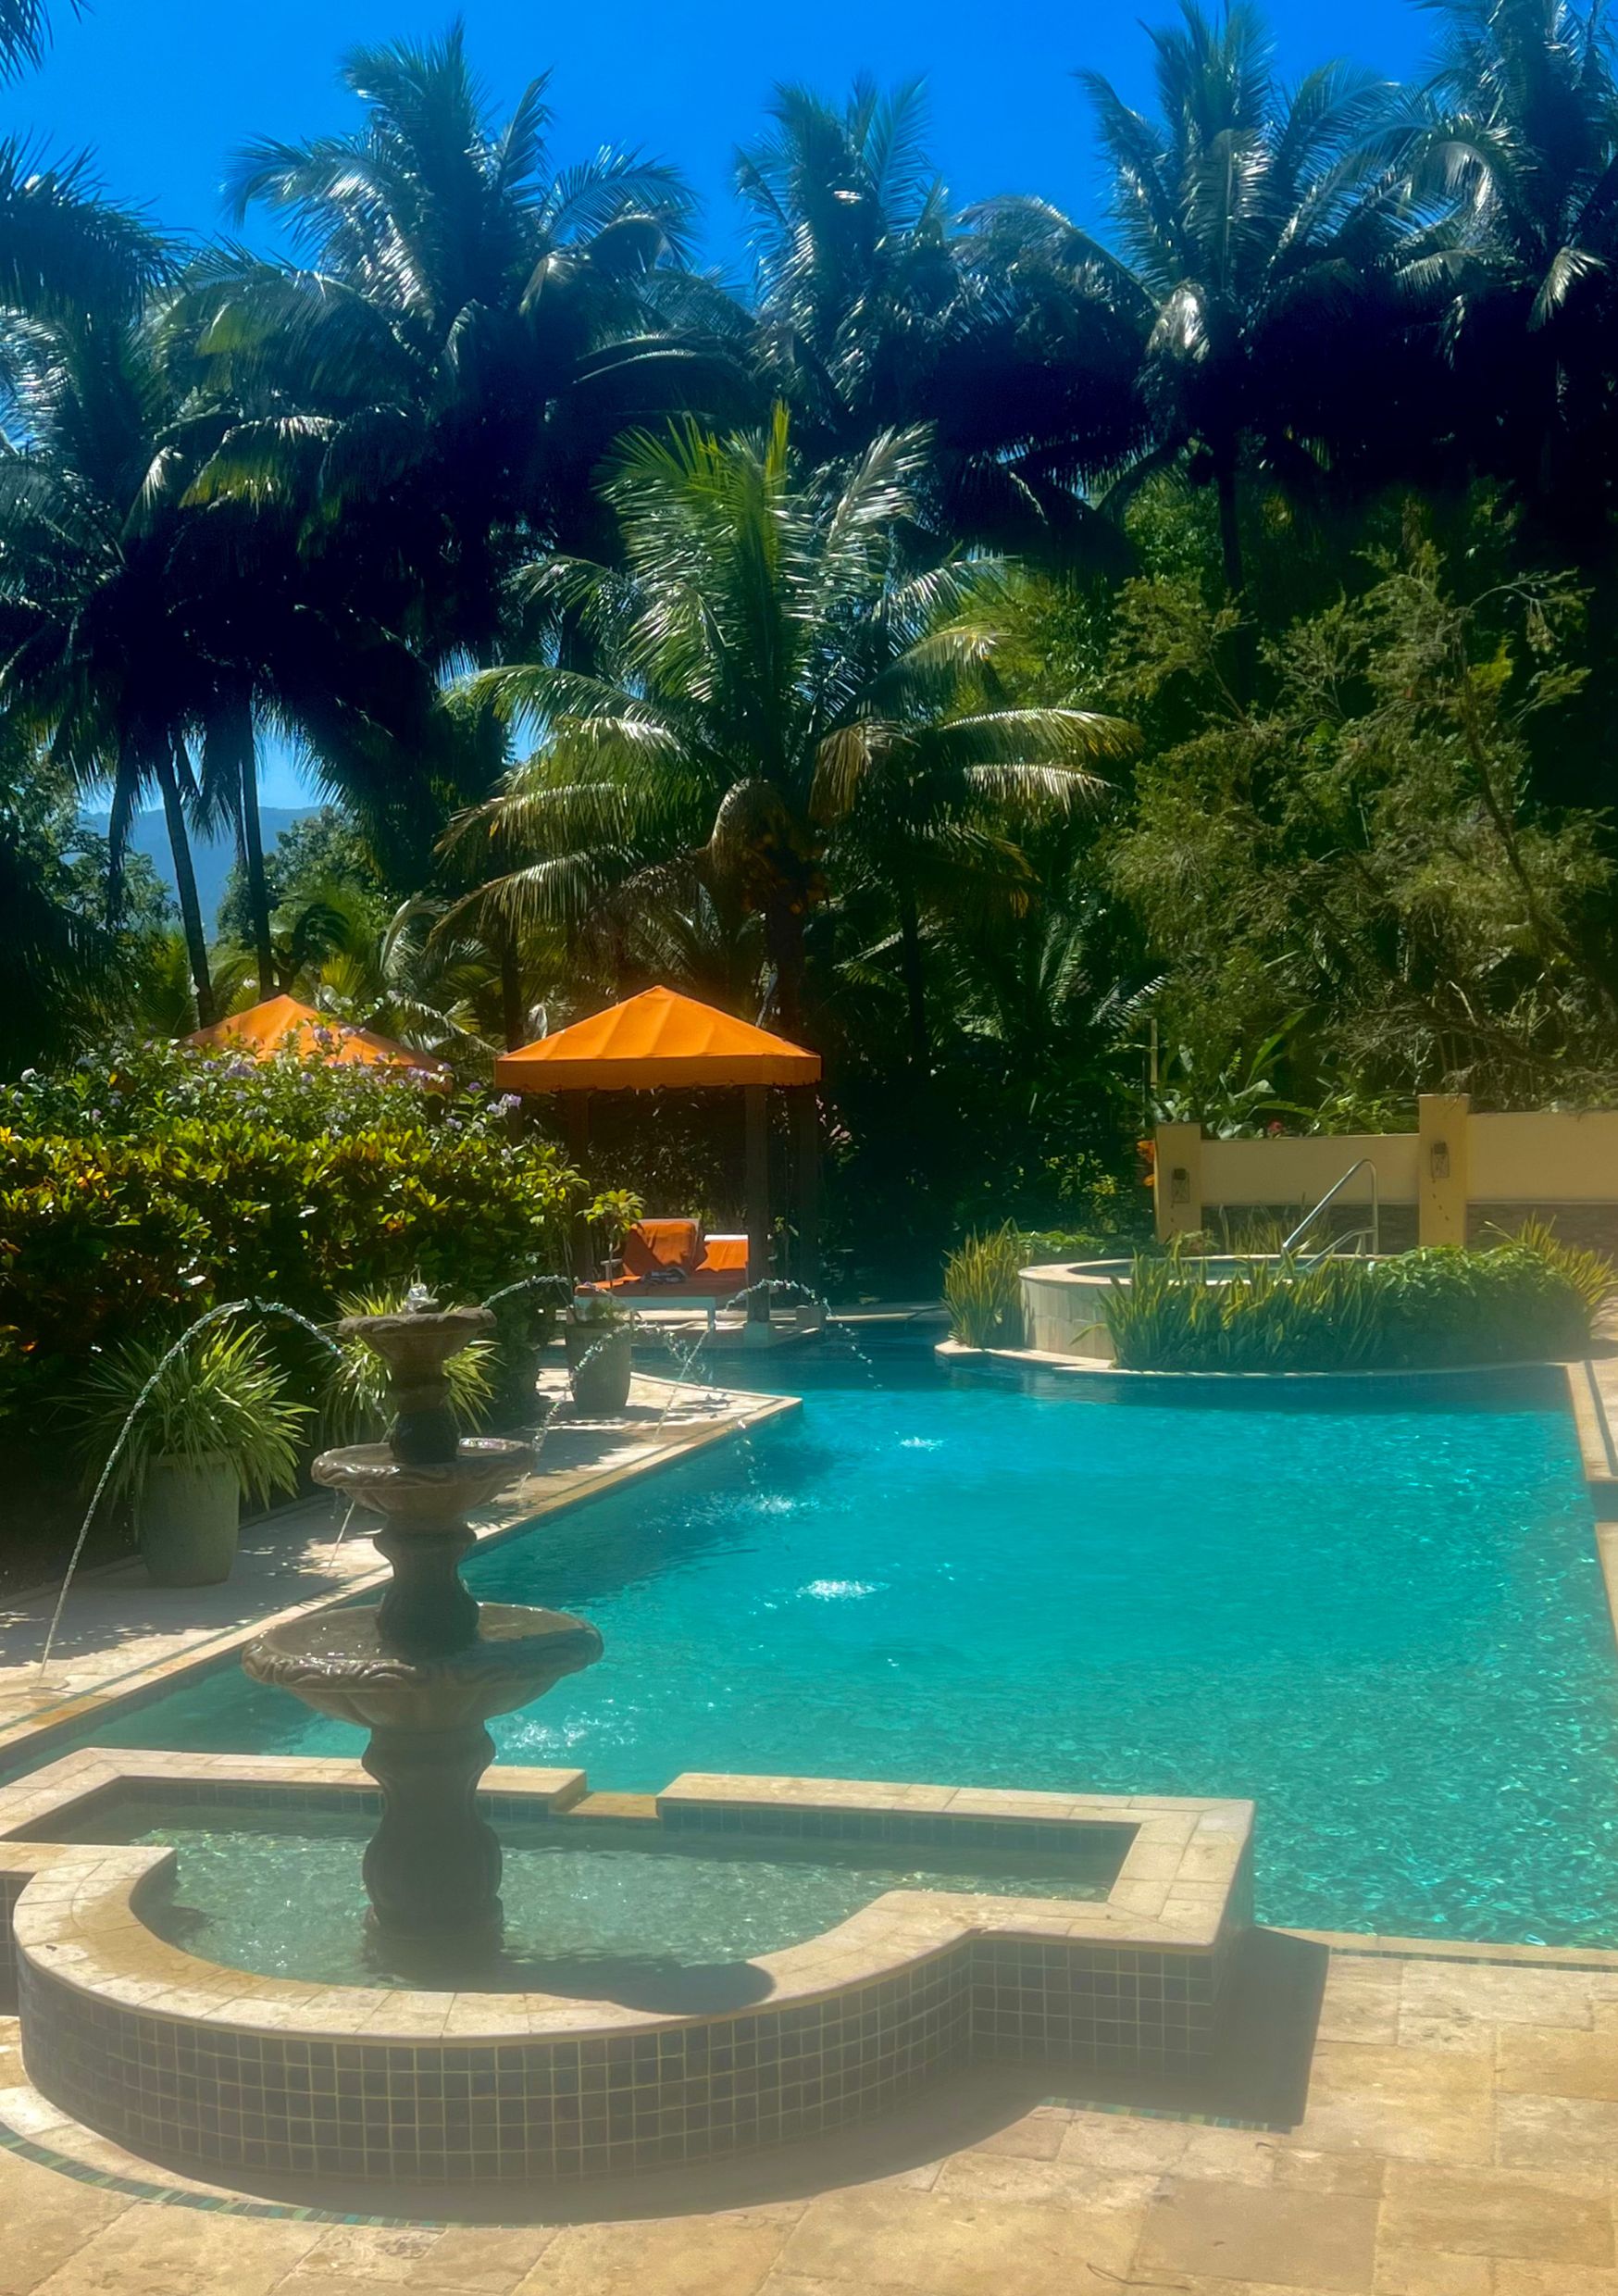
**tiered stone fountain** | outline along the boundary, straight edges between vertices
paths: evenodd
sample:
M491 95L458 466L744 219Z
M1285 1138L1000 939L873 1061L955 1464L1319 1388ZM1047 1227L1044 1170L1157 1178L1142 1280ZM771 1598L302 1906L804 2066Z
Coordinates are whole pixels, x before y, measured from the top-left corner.
M500 1842L476 1805L479 1783L494 1753L486 1722L529 1703L602 1655L602 1638L587 1621L544 1609L479 1603L458 1576L459 1560L475 1541L465 1516L515 1480L532 1462L527 1442L457 1436L448 1404L445 1363L494 1324L487 1309L440 1307L416 1293L404 1312L346 1319L339 1333L366 1341L388 1364L395 1416L387 1442L330 1450L314 1462L314 1479L388 1518L374 1541L394 1573L380 1604L320 1614L272 1629L247 1647L243 1663L254 1679L286 1690L321 1712L369 1728L363 1765L382 1789L383 1815L362 1864L375 1945L385 1960L413 1972L454 1971L497 1950L502 1932Z

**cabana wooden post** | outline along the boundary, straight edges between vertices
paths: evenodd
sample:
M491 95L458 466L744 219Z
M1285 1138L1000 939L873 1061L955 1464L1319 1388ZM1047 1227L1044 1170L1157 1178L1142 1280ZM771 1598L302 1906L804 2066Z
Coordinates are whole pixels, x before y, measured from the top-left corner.
M560 1094L570 1147L577 1156L587 1139L586 1095L593 1092L722 1087L741 1088L745 1095L745 1192L750 1287L765 1281L770 1273L767 1090L780 1086L795 1093L803 1279L813 1284L817 1258L817 1175L808 1174L818 1156L814 1089L822 1075L818 1054L664 987L656 987L495 1060L495 1082L504 1092ZM749 1300L749 1319L767 1320L767 1296Z

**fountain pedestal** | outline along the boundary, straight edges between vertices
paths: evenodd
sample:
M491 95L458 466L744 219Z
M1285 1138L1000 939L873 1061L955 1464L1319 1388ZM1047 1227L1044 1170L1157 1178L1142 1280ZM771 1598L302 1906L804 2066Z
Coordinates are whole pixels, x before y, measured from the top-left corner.
M275 1628L247 1646L243 1665L254 1679L286 1690L317 1710L370 1730L363 1765L382 1790L383 1814L362 1866L378 1949L411 1969L464 1964L494 1949L502 1932L500 1842L477 1806L478 1784L495 1750L485 1725L492 1717L525 1705L602 1654L601 1636L585 1621L546 1609L479 1604L459 1578L458 1562L475 1540L464 1517L532 1464L529 1444L490 1438L456 1439L448 1410L443 1364L494 1320L482 1309L442 1310L416 1298L403 1315L350 1318L339 1330L370 1343L389 1365L397 1416L387 1443L331 1450L315 1460L314 1478L388 1518L375 1540L394 1575L379 1605L328 1612Z

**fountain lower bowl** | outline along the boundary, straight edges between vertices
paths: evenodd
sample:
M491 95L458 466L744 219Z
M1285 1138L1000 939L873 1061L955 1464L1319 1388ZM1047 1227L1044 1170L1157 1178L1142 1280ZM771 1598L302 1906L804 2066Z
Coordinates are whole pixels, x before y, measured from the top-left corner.
M566 1614L529 1606L481 1604L476 1639L461 1649L422 1657L403 1656L386 1647L379 1631L380 1607L355 1608L292 1621L257 1639L243 1651L243 1670L260 1683L287 1691L322 1714L371 1729L451 1729L480 1724L539 1698L557 1681L591 1665L603 1654L602 1637L590 1623Z

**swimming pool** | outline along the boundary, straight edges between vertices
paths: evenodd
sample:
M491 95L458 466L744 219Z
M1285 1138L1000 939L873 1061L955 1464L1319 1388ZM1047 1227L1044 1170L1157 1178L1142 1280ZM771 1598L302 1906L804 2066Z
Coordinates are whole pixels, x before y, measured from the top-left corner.
M654 1789L685 1768L1256 1799L1259 1917L1286 1925L1558 1943L1618 1943L1618 1675L1571 1419L1553 1405L1276 1409L1087 1403L1073 1394L952 1383L922 1350L887 1353L870 1365L835 1350L790 1355L754 1382L804 1396L804 1411L467 1561L478 1594L583 1611L606 1638L604 1662L492 1728L504 1761L583 1765L598 1788ZM322 1754L357 1752L361 1736L228 1670L94 1731L103 1742Z

